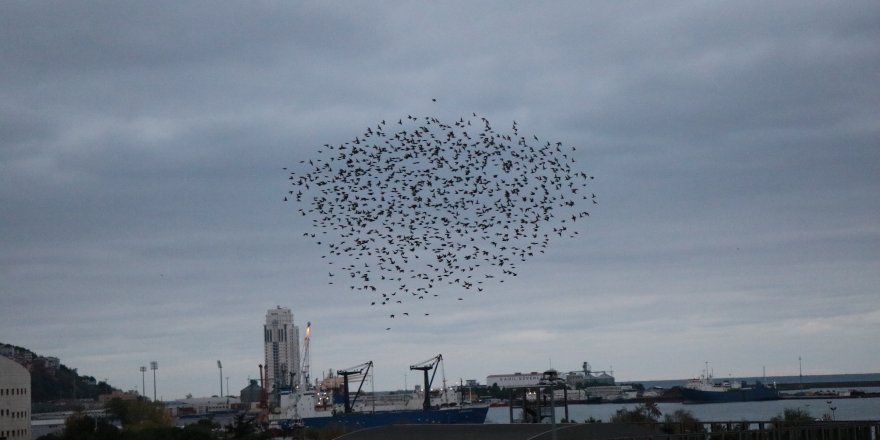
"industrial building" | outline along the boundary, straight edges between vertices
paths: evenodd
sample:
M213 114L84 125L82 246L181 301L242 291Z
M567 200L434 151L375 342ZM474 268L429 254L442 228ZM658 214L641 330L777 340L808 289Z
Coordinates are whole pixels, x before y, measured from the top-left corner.
M562 376L565 381L567 386L571 388L577 388L611 386L615 386L615 380L612 373L604 371L594 371L588 362L583 362L581 371L574 371L566 373ZM532 387L537 386L542 377L542 373L538 372L523 373L518 372L510 374L496 374L487 376L487 385L490 386L496 385L501 388L509 388Z
M511 374L497 374L487 376L486 384L490 386L496 385L501 388L508 388L531 387L537 386L542 377L542 373L537 372L525 373L516 372Z

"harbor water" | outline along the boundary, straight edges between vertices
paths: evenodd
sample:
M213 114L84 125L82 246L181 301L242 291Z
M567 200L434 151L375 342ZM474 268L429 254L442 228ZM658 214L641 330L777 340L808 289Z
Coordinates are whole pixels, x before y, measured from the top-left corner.
M688 411L701 421L711 422L765 421L782 414L785 409L802 409L818 419L826 415L833 416L835 420L873 420L880 421L880 397L866 398L806 399L789 399L772 401L695 404L669 403L658 403L657 405L662 414L671 414L680 409ZM608 422L615 412L621 408L632 409L639 404L608 404L585 404L569 405L569 416L574 422L582 423L586 420L591 419ZM510 423L510 413L508 407L491 407L486 417L486 423ZM564 409L558 406L555 413L560 421L564 416ZM520 413L514 408L513 419L521 417ZM832 406L835 410L831 411Z

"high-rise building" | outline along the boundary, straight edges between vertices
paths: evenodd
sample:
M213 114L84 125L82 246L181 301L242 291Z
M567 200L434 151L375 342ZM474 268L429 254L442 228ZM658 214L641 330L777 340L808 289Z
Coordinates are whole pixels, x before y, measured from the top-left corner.
M290 309L278 306L274 309L268 310L264 327L264 346L266 375L268 379L267 389L274 390L297 383L300 379L299 329L294 324L293 315Z

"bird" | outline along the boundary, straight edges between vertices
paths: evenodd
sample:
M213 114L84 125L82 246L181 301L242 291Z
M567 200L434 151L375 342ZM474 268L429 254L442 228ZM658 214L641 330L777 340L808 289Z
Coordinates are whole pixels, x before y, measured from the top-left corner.
M596 193L590 189L594 176L580 169L572 148L560 141L540 141L537 134L525 135L522 126L514 120L509 132L495 128L489 119L470 111L471 117L459 117L447 121L435 116L407 115L398 119L398 125L370 124L365 130L336 145L327 143L318 148L318 157L302 158L297 165L284 167L293 201L299 203L298 215L310 218L312 230L302 235L324 249L322 259L333 266L332 278L341 270L352 295L365 295L370 306L404 304L407 299L424 301L425 307L430 307L430 300L450 291L501 294L486 283L502 283L518 274L520 265L545 252L554 241L578 238L589 212L582 204L596 208ZM454 296L461 302L467 296Z

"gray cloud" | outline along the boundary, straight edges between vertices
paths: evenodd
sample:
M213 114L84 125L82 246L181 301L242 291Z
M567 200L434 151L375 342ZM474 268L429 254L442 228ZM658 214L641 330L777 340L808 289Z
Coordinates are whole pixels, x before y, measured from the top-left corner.
M813 372L864 372L874 367L859 347L880 330L874 291L878 283L880 159L878 149L879 6L869 1L830 5L822 2L628 4L389 3L354 6L340 3L62 3L4 2L0 12L0 278L0 339L48 355L126 389L141 383L137 366L160 360L160 395L217 393L199 371L221 357L235 390L261 363L260 328L265 311L277 304L292 307L299 323L314 323L313 369L341 368L371 359L377 363L377 388L401 386L407 365L442 350L450 375L478 378L506 371L577 368L583 360L614 367L621 379L688 377L708 359L730 374L793 373L797 356L814 360ZM394 322L395 331L384 332L389 320L358 297L328 285L318 248L301 239L310 224L281 200L288 188L284 168L317 154L319 145L344 143L378 121L412 114L456 118L475 111L505 129L515 119L523 130L577 146L577 161L594 176L599 202L577 240L556 243L546 254L522 266L521 274L459 304L456 290L440 288L441 299L425 305L432 319ZM659 360L650 371L643 368L647 358Z

